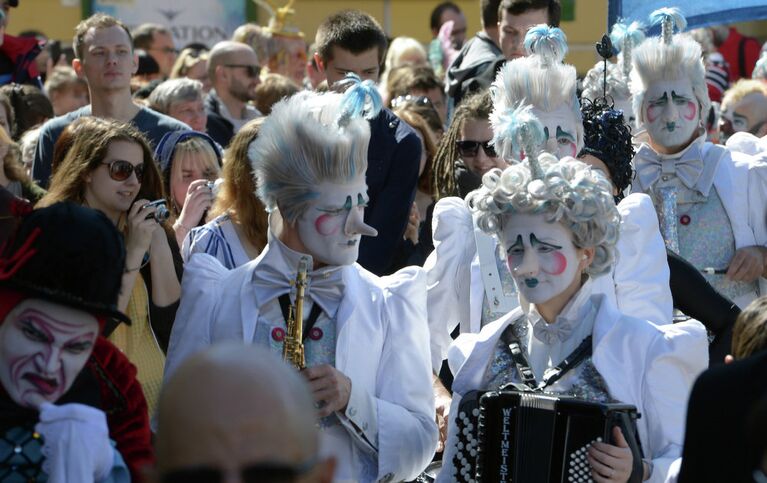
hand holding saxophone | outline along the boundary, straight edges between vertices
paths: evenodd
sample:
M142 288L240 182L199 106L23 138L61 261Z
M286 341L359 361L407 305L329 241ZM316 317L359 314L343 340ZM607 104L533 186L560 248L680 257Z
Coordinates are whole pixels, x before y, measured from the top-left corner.
M352 383L350 378L330 365L326 364L304 369L301 373L309 382L311 391L315 401L322 404L319 408L319 416L324 417L329 415L336 411L344 412L348 404L350 396Z

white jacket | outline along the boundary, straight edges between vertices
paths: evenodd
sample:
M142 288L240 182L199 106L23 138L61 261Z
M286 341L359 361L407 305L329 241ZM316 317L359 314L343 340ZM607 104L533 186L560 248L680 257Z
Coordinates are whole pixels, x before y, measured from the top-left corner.
M352 380L351 396L345 413L338 416L352 440L355 454L372 451L367 441L378 443L372 454L377 460L377 481L396 481L413 479L428 465L435 451L438 438L429 362L424 273L417 267L406 268L391 277L379 278L356 264L342 267L345 291L337 313L336 368ZM171 336L165 371L167 379L185 358L216 341L237 340L253 343L259 312L251 279L265 251L258 258L231 271L226 270L216 259L206 254L195 254L185 268L181 301ZM354 467L343 472L355 474Z
M441 199L436 205L433 214L433 238L435 248L423 267L427 270L428 290L427 294L431 352L433 370L438 371L452 341L450 334L461 322L461 333L475 333L480 331L484 290L474 236L475 225L464 200L454 197ZM670 276L665 247L659 229L657 216L649 196L637 193L628 196L617 205L621 216L620 235L616 248L617 258L612 274L598 277L594 280L594 291L603 293L626 314L661 325L671 324L673 314L673 304L669 283Z
M681 457L688 396L695 378L708 366L708 342L705 329L697 320L661 326L621 314L603 294L593 293L592 300L598 309L594 323L592 362L605 381L611 397L623 403L635 405L641 417L637 422L639 436L645 457L653 460L654 469L649 482L664 482L675 475L671 465ZM454 417L458 413L461 397L472 390L481 390L485 371L493 355L498 340L507 326L522 315L522 309L518 309L506 316L484 327L479 334L462 334L450 348L449 361L451 369L455 375L447 443L443 460L445 464L437 481L450 481L452 459L456 442Z

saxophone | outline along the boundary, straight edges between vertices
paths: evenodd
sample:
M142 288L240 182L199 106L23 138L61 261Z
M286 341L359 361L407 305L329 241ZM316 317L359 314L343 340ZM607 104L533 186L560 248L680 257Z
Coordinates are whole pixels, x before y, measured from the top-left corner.
M286 335L283 345L283 360L299 370L306 368L303 339L303 307L308 267L308 258L302 257L299 262L295 285L296 291L295 304L290 306L286 323Z

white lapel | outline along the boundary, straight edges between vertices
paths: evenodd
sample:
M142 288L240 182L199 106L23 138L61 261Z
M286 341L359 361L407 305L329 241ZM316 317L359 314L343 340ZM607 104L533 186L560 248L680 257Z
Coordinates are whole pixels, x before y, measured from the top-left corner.
M756 245L756 241L752 231L747 222L748 217L745 211L749 205L748 200L747 177L739 176L732 162L723 162L725 157L728 153L727 149L707 142L704 148L703 157L706 162L714 162L719 161L714 179L714 185L729 219L735 240L736 249L746 246Z

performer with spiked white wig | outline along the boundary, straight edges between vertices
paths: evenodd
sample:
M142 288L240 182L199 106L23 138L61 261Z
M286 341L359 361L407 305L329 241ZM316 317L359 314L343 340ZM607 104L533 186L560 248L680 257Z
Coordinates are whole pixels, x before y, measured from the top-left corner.
M382 106L374 84L354 76L347 81L353 85L344 94L303 92L276 105L249 150L260 198L270 213L269 243L258 258L229 272L208 254L195 254L186 266L177 325L172 333L165 374L169 377L181 361L203 346L220 340L233 339L265 346L289 358L309 381L321 418L321 454L335 457L337 465L335 481L401 481L415 478L430 462L438 441L427 348L425 277L415 266L386 278L378 278L356 263L361 235L374 236L376 231L362 222L368 193L365 178L370 130L365 117L375 116ZM295 324L302 324L303 338L293 337ZM303 355L290 349L303 340Z
M592 479L602 482L627 482L632 474L650 482L664 482L681 453L686 400L692 383L707 361L705 328L696 321L662 327L621 313L607 297L593 291L593 278L610 271L615 257L615 246L619 232L620 215L614 203L611 183L598 171L572 158L558 160L546 153L538 157L535 147L545 135L541 125L524 107L504 116L504 129L516 149L527 151L526 162L519 162L501 171L497 168L484 176L482 186L467 197L467 204L477 216L480 228L498 239L517 288L530 304L528 311L518 308L482 329L481 333L461 335L450 349L449 362L455 376L444 467L438 481L464 481L467 462L456 457L462 446L456 431L461 399L472 391L497 390L509 383L531 383L547 392L566 394L593 401L633 404L643 416L636 424L645 460L635 459L622 432L617 427L612 430L612 443L594 442L586 453ZM520 352L526 360L520 374ZM554 367L567 368L552 377ZM502 451L486 447L482 451ZM580 362L565 363L566 359Z
M612 99L615 109L621 110L627 120L633 123L635 120L629 83L629 78L631 70L631 58L633 48L641 43L645 37L639 22L628 23L624 21L616 23L611 30L609 37L612 45L619 53L617 63L598 62L587 73L582 82L582 99L593 101L599 98L608 96ZM607 71L607 75L605 80L605 67Z
M767 168L750 157L707 142L702 125L703 116L710 110L700 46L689 37L673 34L673 27L683 31L686 22L677 9L659 9L650 17L653 22L662 24L662 38L648 38L633 51L631 87L638 126L646 129L649 140L640 147L634 159L637 174L632 189L652 195L659 215L662 233L668 247L698 268L715 288L743 307L764 290L759 288L764 282L767 239Z
M531 28L526 35L524 44L528 55L508 62L503 67L498 74L492 86L494 112L502 112L522 104L532 105L534 114L544 126L544 144L542 148L558 157L575 156L583 146L583 130L576 90L577 86L576 71L573 66L562 63L568 49L566 37L561 29L542 24ZM495 128L501 121L496 117L491 117L491 123Z

